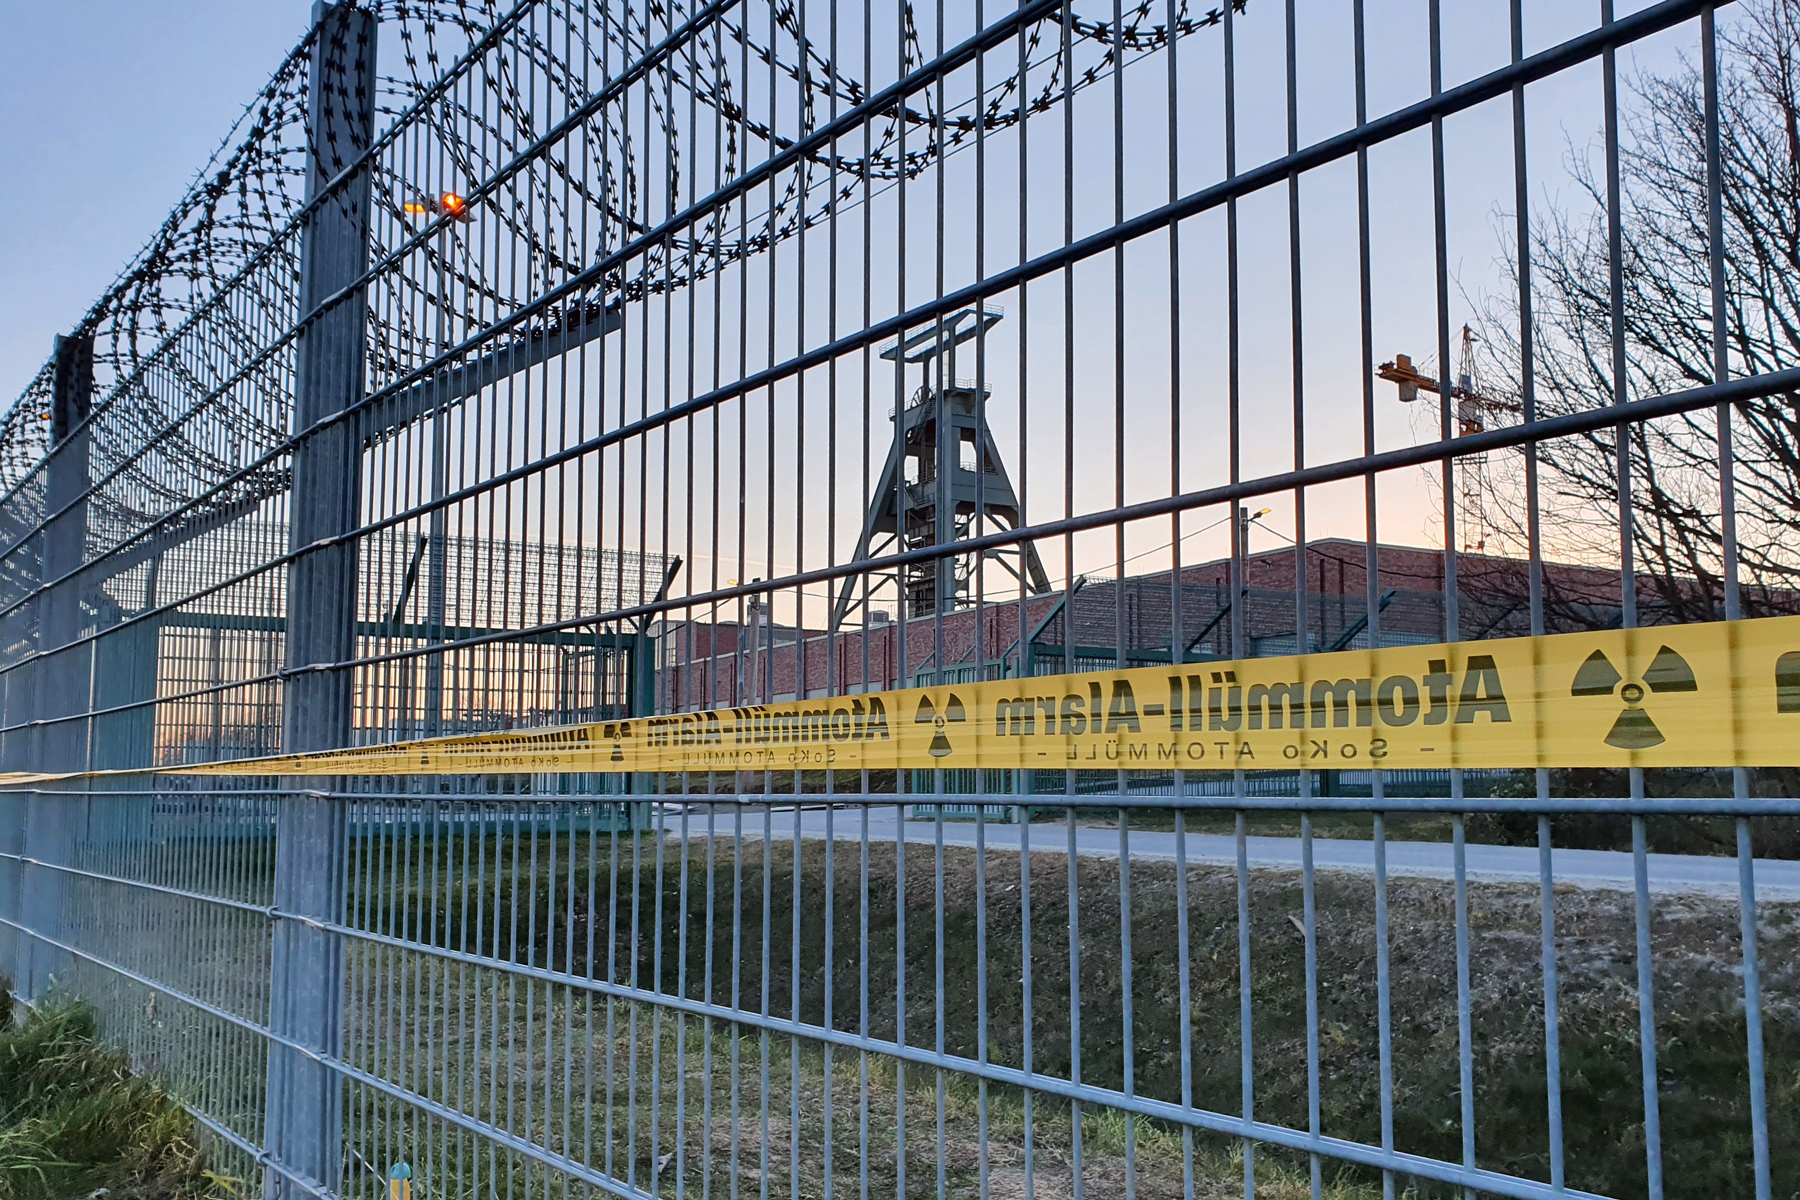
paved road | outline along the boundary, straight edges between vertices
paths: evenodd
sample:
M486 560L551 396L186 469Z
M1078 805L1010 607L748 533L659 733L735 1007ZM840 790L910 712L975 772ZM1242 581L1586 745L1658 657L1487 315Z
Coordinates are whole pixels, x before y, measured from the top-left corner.
M1736 858L1661 854L1647 855L1648 884L1654 892L1737 895L1740 883ZM1585 888L1630 891L1634 886L1632 855L1624 852L1559 849L1552 856L1555 882ZM1470 844L1466 848L1466 870L1471 879L1536 883L1539 878L1539 854L1537 848ZM1388 874L1397 877L1452 878L1454 869L1451 844L1389 840L1386 845ZM1372 841L1315 837L1313 853L1315 869L1372 873L1375 865ZM1800 861L1759 859L1755 861L1756 890L1759 900L1800 901ZM1296 870L1302 865L1299 838L1255 836L1246 839L1249 865L1258 868ZM1185 853L1191 863L1235 865L1236 841L1229 835L1188 834ZM1133 860L1170 861L1176 857L1177 839L1173 833L1132 831L1129 848ZM1083 827L1077 830L1077 855L1116 859L1121 849L1116 829ZM1063 825L1034 824L1030 830L1033 851L1061 852L1067 845L1067 830ZM1018 850L1022 827L992 821L985 827L986 844L993 850ZM972 820L946 820L942 828L946 846L974 846L976 830ZM839 840L856 840L860 835L860 815L853 810L838 810L833 831ZM892 842L897 821L892 813L870 813L871 840ZM934 843L938 833L934 821L907 821L904 826L907 843ZM825 813L809 809L801 817L801 836L818 840L826 835ZM778 811L773 815L776 837L792 836L793 813ZM761 817L746 821L746 834L761 831Z

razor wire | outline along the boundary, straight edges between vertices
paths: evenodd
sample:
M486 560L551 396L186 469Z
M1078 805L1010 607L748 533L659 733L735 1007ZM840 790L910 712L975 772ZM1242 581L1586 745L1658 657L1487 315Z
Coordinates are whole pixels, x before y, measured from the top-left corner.
M618 107L602 107L573 135L538 148L547 111L576 112L611 61L633 61L689 13L676 5L547 4L552 23L591 31L581 44L557 45L532 31L499 0L422 3L382 0L375 11L399 36L401 70L380 75L377 111L387 123L409 122L430 132L459 180L479 180L503 164L529 158L502 198L482 209L523 254L523 265L502 277L498 264L432 242L422 246L427 272L492 316L516 312L652 227L643 141L666 157L662 195L673 196L681 186L684 127L676 117L677 93L717 116L724 179L735 178L758 151L774 154L802 143L824 123L829 104L863 105L871 90L822 53L793 3L758 0L729 9L660 64L636 132ZM93 498L91 543L102 551L185 505L202 504L188 519L247 512L288 485L278 467L241 475L240 467L279 446L291 431L289 384L250 352L297 317L298 244L284 236L304 209L308 97L303 41L244 110L170 214L73 329L95 339L94 474L117 482ZM991 81L982 94L895 104L877 119L865 153L847 154L839 144L806 148L795 169L758 201L741 195L608 272L598 298L573 301L512 334L523 342L597 316L605 307L686 286L798 236L856 202L865 189L916 177L976 138L1062 103L1138 57L1158 53L1174 38L1220 25L1224 11L1179 0L1172 23L1153 20L1154 0L1138 0L1118 25L1056 10L1021 30L1024 64ZM11 496L31 479L50 449L50 368L47 364L0 419L0 495ZM370 306L371 374L395 378L439 352L428 320L440 294L423 288L417 305ZM503 20L527 67L480 73L479 102L438 85ZM786 127L750 115L746 63L799 84L800 102ZM376 157L376 204L395 211L421 193L417 181L399 178ZM926 61L914 5L900 8L900 74ZM234 377L246 375L256 404L213 402ZM211 344L182 344L183 329L200 329ZM342 151L327 147L322 160L343 169ZM599 171L573 169L576 154ZM582 243L583 227L603 231ZM166 386L144 385L157 372Z

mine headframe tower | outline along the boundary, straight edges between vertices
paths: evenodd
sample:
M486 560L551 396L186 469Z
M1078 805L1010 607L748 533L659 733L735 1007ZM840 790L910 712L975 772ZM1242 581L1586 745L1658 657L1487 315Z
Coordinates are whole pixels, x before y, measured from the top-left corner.
M921 366L920 385L892 416L894 437L869 505L855 553L857 562L897 549L904 552L951 545L996 530L1018 529L1023 523L1020 503L986 419L987 388L956 376L956 348L990 328L1005 315L998 308L969 308L957 312L889 345L881 354L903 372L909 363ZM983 560L995 562L1035 594L1050 591L1050 582L1032 542L1011 547L923 558L902 563L897 579L906 618L951 611L967 603L973 577ZM864 598L855 577L844 579L834 605L834 625L839 627Z

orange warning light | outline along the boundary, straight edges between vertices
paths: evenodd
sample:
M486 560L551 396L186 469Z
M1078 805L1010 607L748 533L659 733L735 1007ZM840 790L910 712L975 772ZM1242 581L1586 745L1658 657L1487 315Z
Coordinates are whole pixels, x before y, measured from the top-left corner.
M403 212L410 216L441 215L462 222L468 222L471 217L468 198L454 192L446 192L431 199L405 201L401 206Z

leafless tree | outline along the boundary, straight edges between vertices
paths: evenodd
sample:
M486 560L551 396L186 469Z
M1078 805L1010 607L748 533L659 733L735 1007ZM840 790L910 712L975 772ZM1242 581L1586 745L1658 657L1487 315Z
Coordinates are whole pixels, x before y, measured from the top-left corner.
M1719 105L1727 348L1733 376L1800 367L1800 0L1751 0L1720 31ZM1641 398L1710 383L1714 377L1704 80L1700 61L1688 56L1673 71L1630 73L1620 84L1619 191L1626 399ZM1720 420L1708 408L1626 428L1629 530L1646 620L1697 620L1723 615ZM1548 417L1614 402L1613 324L1605 162L1599 147L1568 156L1581 193L1577 206L1551 206L1530 225L1535 404ZM1729 422L1745 615L1800 611L1800 429L1793 392L1733 405ZM1619 562L1619 441L1608 430L1541 445L1539 510L1546 557ZM1517 261L1515 245L1506 255L1514 288L1487 305L1482 327L1486 371L1521 386ZM1508 541L1524 544L1526 514L1523 452L1492 462L1488 516ZM1592 624L1593 597L1550 598L1551 627Z

